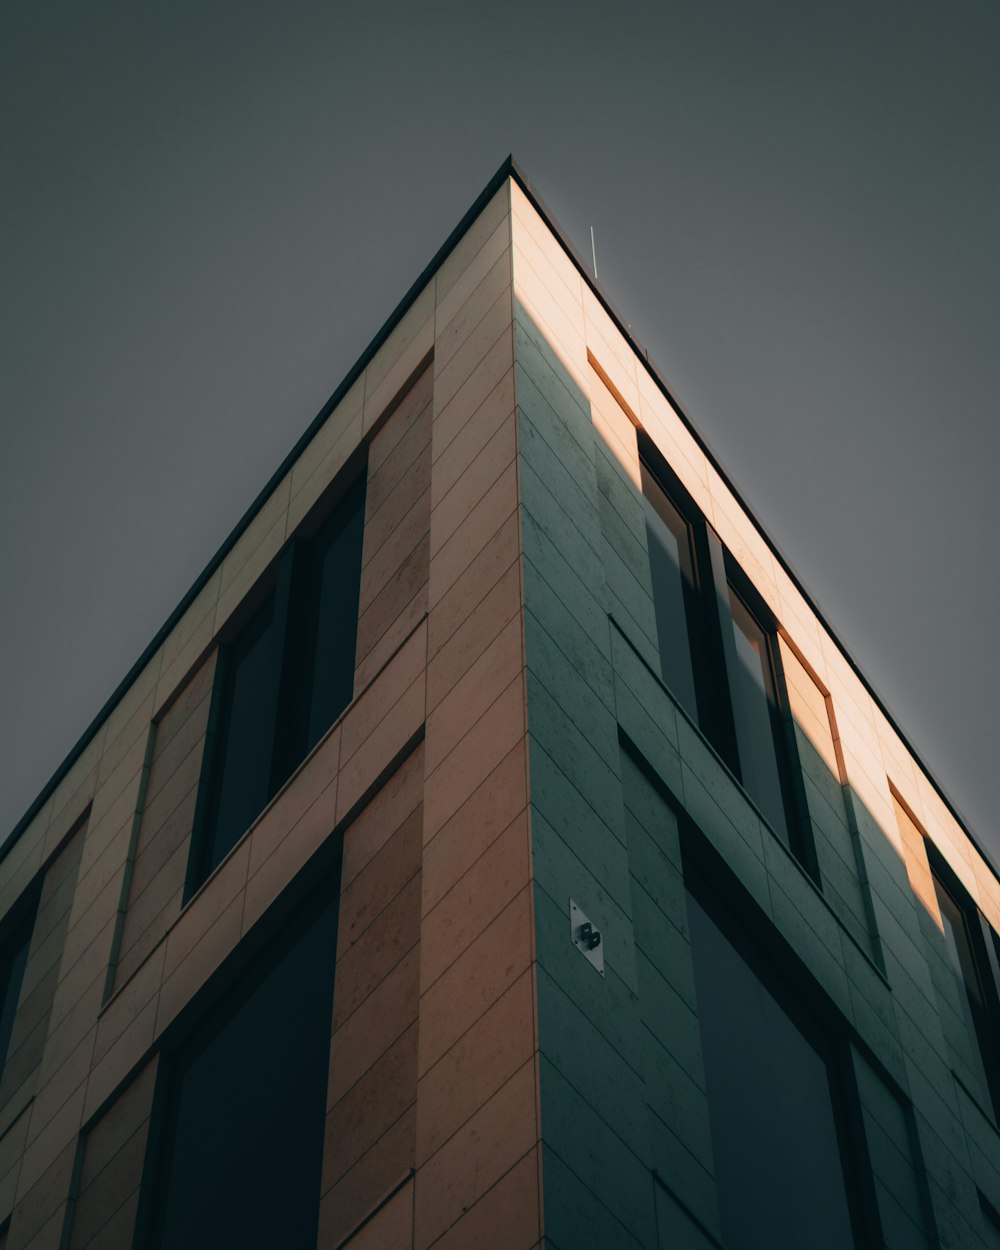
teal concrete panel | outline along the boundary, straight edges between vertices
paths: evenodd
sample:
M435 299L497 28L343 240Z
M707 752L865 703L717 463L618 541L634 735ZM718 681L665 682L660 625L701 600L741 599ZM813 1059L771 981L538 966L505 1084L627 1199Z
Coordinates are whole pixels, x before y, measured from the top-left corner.
M602 597L603 577L600 571L600 536L580 529L578 522L582 518L574 517L539 475L538 470L520 454L518 460L522 509L530 513L547 536L596 597ZM596 555L591 542L592 538L597 545ZM526 546L525 551L530 556L532 551Z
M872 910L874 915L879 902L907 935L910 943L919 944L921 938L918 911L924 910L913 893L903 867L895 852L891 852L895 865L903 875L901 882L896 873L886 869L885 865L874 854L868 853L865 864L868 877ZM885 938L879 928L880 941L884 946Z
M653 1168L669 1189L678 1194L682 1194L687 1205L697 1220L717 1237L721 1237L719 1222L717 1188L713 1172L705 1168L687 1149L671 1130L650 1110L651 1163Z
M905 999L912 993L917 993L928 1002L933 1002L935 997L933 979L923 950L918 919L914 912L909 918L905 928L877 894L872 900L873 911L881 938L888 978L895 992ZM905 969L907 979L896 984L890 969L897 966Z
M534 873L536 881L556 900L573 899L602 933L604 959L631 987L635 989L635 968L631 912L632 900L625 856L619 855L617 860L597 854L587 855L588 848L586 834L582 833L571 846L553 830L534 804L532 810ZM611 860L609 872L603 874L600 870L606 858ZM614 892L622 889L622 880L625 888L620 896Z
M764 913L770 916L772 912L768 875L763 860L763 841L752 842L736 828L682 761L684 807L694 823L723 858ZM761 830L757 825L757 837L761 840Z
M652 603L652 588L648 549L646 544L645 523L641 506L617 479L602 455L595 460L596 479L601 527L605 537L633 577L640 592ZM622 514L622 510L631 511L633 524Z
M875 1180L876 1197L885 1250L924 1250L930 1245L925 1234L882 1183L877 1176Z
M514 299L514 356L516 365L527 374L545 401L563 420L585 451L589 452L593 438L589 401L563 364L557 353L548 342L544 333L521 303Z
M904 1057L906 1062L908 1089L917 1123L921 1151L930 1174L942 1179L951 1175L953 1185L958 1185L961 1178L972 1185L972 1165L968 1142L961 1122L953 1079L943 1082L928 1075L908 1057L904 1049Z
M654 658L651 662L655 670L660 670L658 640L654 603L645 586L645 579L639 580L612 543L604 536L601 543L604 565L604 571L609 593L613 600L615 618L628 629L630 637L639 638L644 656L651 648Z
M534 424L523 411L519 411L518 446L522 463L530 465L564 513L573 523L587 542L594 556L599 556L601 549L601 533L596 504L596 485L593 481L593 467L590 468L591 490L586 490L567 469ZM530 498L526 492L525 501L530 507ZM551 424L558 423L554 417Z
M608 612L614 623L628 638L634 647L654 672L660 672L659 651L655 636L655 619L651 616L646 620L644 625L639 623L632 614L625 600L620 597L617 589L606 580L604 594Z
M849 1017L851 1010L849 986L842 962L842 951L838 942L834 951L826 943L771 876L769 883L772 913L776 927L836 1005Z
M557 627L553 633L543 625L527 606L524 615L526 661L529 669L573 722L584 730L592 744L608 756L610 762L617 762L618 742L609 665L605 657L594 653L590 672L567 656L555 639L562 638L563 631ZM611 702L601 697L601 691L607 694L610 688L612 692Z
M636 949L637 980L639 991L639 1008L643 1024L684 1069L695 1084L704 1090L705 1084L700 1035L697 1014L658 970L641 949Z
M623 842L621 789L617 771L617 751L612 752L609 745L598 740L597 744L579 728L555 701L529 668L527 675L527 712L529 733L535 738L618 839Z
M584 495L596 505L596 484L594 451L592 441L582 444L578 437L581 428L578 405L573 406L569 425L564 418L564 413L555 410L540 392L528 371L519 362L515 368L515 383L518 409L521 421L530 423L532 430L531 436L540 436L547 444L550 450L549 455L556 460L575 482Z
M845 830L848 828L848 819L842 784L839 777L834 774L812 743L809 736L795 723L795 744L800 765L805 776L817 792L817 797L821 798Z
M856 993L863 997L881 1017L886 1027L895 1031L895 1017L891 991L887 983L869 956L852 941L849 934L845 933L841 937L841 956L845 972L852 990L852 1003Z
M766 830L763 840L766 865L772 897L774 884L779 887L803 918L837 964L842 964L842 939L843 927L827 898L822 894L800 863L776 837L769 837Z
M542 1054L539 1063L542 1137L545 1143L602 1202L642 1246L655 1246L655 1221L652 1180L649 1168L599 1116L589 1102L578 1093Z
M635 817L629 808L625 808L625 828L631 872L634 878L654 902L676 925L681 931L686 933L686 899L683 875L663 848L663 842L670 843L676 839L676 823L672 813L664 806L663 833L655 839ZM668 821L675 821L671 830Z
M548 666L553 673L568 670L577 679L582 679L613 717L615 713L615 696L613 675L606 648L599 648L579 625L570 610L539 580L532 583L532 599L526 598L526 617L530 614L532 625L544 630L545 636L539 640L543 658L551 654L553 663ZM535 666L539 676L545 677L545 667L540 664ZM529 662L533 661L533 643L528 642Z
M634 819L640 824L662 853L678 871L683 872L678 824L676 815L659 792L651 783L627 750L623 749L620 756L620 774L622 781L624 806Z
M604 1201L603 1188L593 1191L569 1169L556 1152L545 1144L542 1153L542 1172L544 1187L544 1226L546 1250L655 1250L655 1243L639 1241L611 1211ZM652 1201L652 1180L650 1176L650 1201Z
M865 907L859 884L823 837L815 837L815 844L823 895L842 924L847 927L855 939L869 954L874 952Z
M706 1230L696 1223L694 1219L662 1185L658 1185L656 1191L656 1202L658 1250L722 1250L721 1243Z
M521 515L524 549L523 567L525 603L531 605L545 620L558 603L598 650L606 654L610 652L610 628L603 602L582 582L565 556L545 534L529 511L523 509Z
M937 1176L932 1175L928 1183L941 1250L991 1250L985 1238L981 1215L976 1210L976 1205L960 1198L958 1206L946 1184L939 1183ZM964 1213L965 1209L974 1214L975 1226Z
M662 1044L644 1027L641 1034L643 1042L646 1083L646 1102L651 1111L673 1132L691 1154L708 1170L712 1171L713 1161L708 1102L705 1091Z
M917 1250L929 1244L929 1231L926 1221L927 1197L922 1191L921 1166L913 1128L903 1105L859 1052L852 1048L852 1058L862 1110L863 1125L874 1177L878 1187L878 1207L887 1244L905 1246L900 1240L910 1226L911 1245Z
M630 913L631 909L628 861L624 842L605 825L576 788L533 736L529 740L531 787L533 807L579 859L584 866L611 894L622 909Z
M636 945L693 1011L697 1011L694 983L694 974L685 916L669 917L659 909L642 887L633 881L633 915Z
M995 1209L1000 1211L1000 1134L991 1119L967 1091L959 1088L957 1094L962 1122L968 1140L975 1182Z
M541 1052L575 1091L641 1161L648 1156L647 1126L642 1074L630 1067L626 1059L620 1054L551 977L538 970L538 1011L539 1045Z
M624 464L619 460L617 450L610 447L595 427L594 432L594 462L600 495L626 528L632 539L647 556L647 568L643 576L649 579L646 528L647 509L641 492L631 477L632 467Z
M848 786L847 791L853 808L858 836L864 853L865 871L874 889L876 885L876 872L881 880L888 879L904 897L912 898L905 866L898 852L885 831L854 790Z
M874 1004L851 984L850 988L851 998L849 1020L854 1026L860 1038L870 1047L893 1078L904 1091L908 1091L908 1073L894 1018L891 1024L887 1024L878 1006Z
M628 690L674 747L679 748L677 723L683 713L678 711L676 703L660 680L656 668L651 670L618 629L613 629L611 636L612 660L615 673L616 684Z
M752 849L762 857L761 838L762 819L741 785L729 771L697 728L679 714L677 720L678 747L685 769L685 787L687 772L691 773ZM688 794L685 788L684 799L688 804Z
M642 1059L638 1040L639 1016L637 994L612 968L606 968L604 977L600 976L571 940L568 899L555 901L536 881L534 893L536 918L537 963L559 986L570 999L635 1071L641 1071Z

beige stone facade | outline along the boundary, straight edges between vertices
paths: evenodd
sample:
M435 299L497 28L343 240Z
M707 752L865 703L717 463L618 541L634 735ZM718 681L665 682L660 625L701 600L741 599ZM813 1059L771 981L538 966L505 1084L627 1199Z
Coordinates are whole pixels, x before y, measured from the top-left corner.
M689 966L687 922L675 904L688 860L721 861L788 959L799 958L851 1056L869 1162L867 1236L885 1246L990 1247L989 1210L1000 1211L1000 1143L987 1093L975 1085L932 875L935 865L995 932L1000 929L1000 883L956 816L514 170L503 170L364 360L8 847L0 866L0 911L37 892L33 929L0 1090L0 1215L7 1250L110 1250L132 1246L156 1120L158 1072L225 969L280 925L338 848L340 905L318 1239L324 1250L725 1246ZM353 700L203 884L188 899L185 882L212 713L216 650L317 503L364 467L367 482ZM719 542L772 613L803 833L815 858L808 873L773 833L761 811L663 684L643 515L639 431L655 445ZM600 984L569 938L568 900L573 897L603 931L606 970ZM896 1108L875 1136L873 1081ZM658 843L657 878L639 862L647 838Z

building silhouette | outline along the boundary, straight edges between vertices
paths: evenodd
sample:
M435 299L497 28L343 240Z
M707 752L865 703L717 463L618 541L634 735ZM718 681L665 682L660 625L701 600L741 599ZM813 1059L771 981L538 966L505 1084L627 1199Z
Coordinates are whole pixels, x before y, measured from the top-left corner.
M508 161L486 188L8 840L0 864L0 1243L8 1250L263 1247L369 1250L818 1250L1000 1247L1000 887L994 870L515 166Z

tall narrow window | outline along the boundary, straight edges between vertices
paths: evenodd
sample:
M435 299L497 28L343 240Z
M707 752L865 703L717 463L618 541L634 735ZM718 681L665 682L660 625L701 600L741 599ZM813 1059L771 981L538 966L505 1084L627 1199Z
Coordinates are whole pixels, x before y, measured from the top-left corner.
M992 1098L995 1106L1000 1106L1000 1073L998 1069L998 1051L1000 1047L1000 1031L997 1027L996 1012L990 1003L997 990L992 986L985 935L972 903L963 905L958 891L949 889L942 879L942 874L932 865L932 878L942 924L945 943L957 982L958 997L965 1020L970 1043L967 1050L973 1069L973 1076L980 1082L983 1098Z
M646 530L662 679L691 718L705 730L705 695L702 675L704 626L699 595L696 559L691 525L665 491L657 475L643 457L640 461L643 494L646 507Z
M237 638L220 656L218 697L220 709L215 751L212 808L206 832L202 873L205 877L218 865L272 795L272 773L283 641L282 621L272 592Z
M166 1079L163 1130L159 1154L151 1155L151 1202L146 1212L148 1242L158 1250L215 1250L226 1245L246 1250L312 1250L316 1244L321 1178L337 932L336 898L309 918L295 940L256 974L252 990L221 1008L176 1056Z
M35 914L33 906L16 924L0 947L0 1075L5 1064L10 1044L16 1012L29 952Z
M733 711L742 784L780 838L790 847L792 842L786 800L789 790L783 731L778 705L776 679L770 638L739 595L730 586L729 595L735 645L735 668L730 677Z
M274 587L241 630L221 647L211 721L212 729L204 767L203 805L197 815L188 880L189 894L212 872L352 699L361 571L365 484L361 476L313 534L297 538L279 557Z
M793 1018L768 989L744 957L751 947L742 934L738 934L739 948L689 892L687 903L720 1213L725 1244L731 1250L802 1250L845 1250L858 1244L844 1160L847 1156L837 1115L838 1099L830 1060L813 1022Z
M364 514L364 481L360 480L312 540L308 563L307 614L305 649L313 658L311 679L302 684L307 696L303 717L305 737L304 750L307 754L350 701L353 693L355 650L359 605L361 560Z
M744 574L650 440L640 431L638 440L652 591L663 682L744 787L776 834L818 880L818 871L804 822L798 820L802 798L794 788L795 777L790 752L795 751L781 710L775 639L776 623Z

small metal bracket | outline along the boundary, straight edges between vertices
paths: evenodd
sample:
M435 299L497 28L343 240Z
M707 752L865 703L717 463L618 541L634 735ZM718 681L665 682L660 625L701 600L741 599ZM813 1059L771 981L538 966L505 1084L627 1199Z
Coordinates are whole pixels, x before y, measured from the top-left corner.
M604 977L604 947L602 935L575 902L570 898L569 908L570 912L571 940L600 974Z

